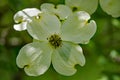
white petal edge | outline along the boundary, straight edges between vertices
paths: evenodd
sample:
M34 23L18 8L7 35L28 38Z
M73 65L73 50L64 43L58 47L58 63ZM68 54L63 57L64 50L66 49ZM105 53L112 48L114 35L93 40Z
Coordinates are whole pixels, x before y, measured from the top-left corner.
M19 24L14 24L13 28L17 31L22 31L27 29L27 22L23 22Z
M99 0L101 7L107 14L112 15L112 17L120 17L120 0Z
M41 42L32 42L34 43L30 43L26 45L22 48L21 49L16 59L17 66L21 68L25 68L24 69L27 75L32 76L36 76L44 74L48 69L50 67L51 61L51 56L52 50L50 49L48 44L43 42L39 43Z
M50 3L45 3L41 5L41 10L44 12L48 12L56 15L62 20L66 19L72 12L72 11L68 6L60 4L61 5L58 5L55 7L56 6Z
M55 5L50 3L49 3L45 3L40 6L42 12L44 12L53 13L54 15Z
M17 12L14 16L14 20L17 23L21 22L22 20L26 20L30 18L27 15L29 15L31 18L32 16L37 16L37 15L42 12L36 8L27 8ZM23 12L23 11L25 11ZM24 13L24 12L26 12ZM25 13L27 13L25 14ZM26 15L26 14L28 14Z
M70 76L76 73L77 70L75 69L75 65L78 64L82 66L86 65L85 64L85 58L82 51L82 48L78 45L71 43L67 42L63 42L63 43L62 47L59 48L54 51L53 50L52 59L52 63L55 70L59 73L66 76Z
M67 6L63 5L58 5L56 11L56 15L57 13L61 20L62 20L66 19L68 16L72 14L72 10Z
M39 10L35 8L27 8L20 11L19 11L14 15L14 21L19 24L16 24L14 25L14 29L18 31L26 30L26 27L27 27L27 21L30 21L30 17L32 17L32 16L37 16L37 15L42 12ZM30 17L27 16L28 14ZM23 11L25 11L23 12ZM26 12L24 13L24 12ZM25 13L27 13L25 14ZM27 14L27 15L26 14Z
M61 37L63 40L72 42L76 43L80 43L84 44L88 43L91 38L92 38L96 31L96 24L94 20L91 20L88 24L87 20L90 18L88 14L84 12L82 12L80 11L79 13L77 12L72 15L69 17L68 18L63 24L61 30ZM83 14L84 13L86 14Z
M65 0L65 4L71 8L74 9L72 8L77 8L77 11L85 11L89 13L89 14L93 14L96 10L98 5L98 0Z

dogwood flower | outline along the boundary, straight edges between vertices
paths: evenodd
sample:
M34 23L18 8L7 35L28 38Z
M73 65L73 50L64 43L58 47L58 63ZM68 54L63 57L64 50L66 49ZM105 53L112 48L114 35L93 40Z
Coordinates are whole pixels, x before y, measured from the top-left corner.
M34 41L33 42L26 45L22 48L21 49L17 57L16 62L19 68L24 68L24 69L27 75L32 76L36 76L44 74L47 71L51 64L51 61L54 68L58 73L63 75L68 76L75 74L77 70L75 69L75 65L78 64L82 66L86 65L85 64L85 58L82 51L82 48L78 45L79 43L84 44L90 40L95 33L96 31L96 24L94 20L91 20L89 23L88 20L90 19L90 15L87 13L83 11L78 11L80 12L75 12L68 16L64 22L62 23L61 23L59 18L56 15L47 13L41 13L37 16L32 17L28 16L33 20L27 23L27 30L29 34L33 37Z
M96 10L98 5L98 0L65 0L65 4L70 7L74 10L79 10L77 11L82 10L88 12L89 14L93 14ZM114 17L120 17L120 10L119 6L120 0L99 0L100 5L103 10L108 14L113 16Z
M41 10L40 10L36 8L27 8L17 12L14 16L14 20L17 24L14 25L14 29L18 31L26 30L26 26L29 20L30 21L32 20L28 17L29 15L31 17L36 16L40 13L44 12L47 13L45 12L52 14L54 14L60 18L60 20L65 20L67 17L68 16L72 13L72 11L68 6L64 5L60 4L62 5L58 5L55 7L56 6L50 3L45 3L41 5ZM25 13L27 13L28 16L27 16L26 15Z

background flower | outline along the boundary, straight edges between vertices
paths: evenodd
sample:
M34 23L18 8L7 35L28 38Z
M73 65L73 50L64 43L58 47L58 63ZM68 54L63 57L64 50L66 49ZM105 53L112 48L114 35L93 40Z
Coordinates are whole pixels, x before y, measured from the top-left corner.
M99 1L102 9L108 14L113 16L114 17L120 17L120 7L119 9L120 4L119 6L120 0L101 0Z
M58 17L61 19L59 20L65 20L71 13L72 15L72 11L68 6L60 4L56 6L53 4L49 3L45 3L41 5L41 10L44 12L48 12L54 14Z
M74 9L78 10L82 10L86 11L90 14L92 14L96 11L98 4L98 0L88 0L90 1L86 0L65 0L65 4L72 8L74 11ZM119 6L120 0L99 0L100 5L103 10L108 14L113 16L114 17L119 17L120 15L120 10Z

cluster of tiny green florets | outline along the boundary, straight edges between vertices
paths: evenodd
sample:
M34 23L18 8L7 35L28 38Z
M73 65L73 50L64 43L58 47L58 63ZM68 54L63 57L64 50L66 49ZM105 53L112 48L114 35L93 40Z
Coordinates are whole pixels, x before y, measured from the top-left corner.
M47 39L51 45L55 48L60 47L62 43L62 40L60 36L56 34L51 35L48 39L47 37Z

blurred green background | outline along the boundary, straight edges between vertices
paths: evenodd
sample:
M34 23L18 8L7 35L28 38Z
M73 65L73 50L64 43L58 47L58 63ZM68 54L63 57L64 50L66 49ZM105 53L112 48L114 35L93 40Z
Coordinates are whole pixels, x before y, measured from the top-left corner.
M99 5L98 8L96 12L91 16L91 19L93 19L96 21L97 25L97 31L95 35L87 45L81 45L83 49L85 57L86 57L86 65L83 67L76 65L77 70L78 70L76 74L72 76L67 77L59 74L53 69L52 64L51 66L47 72L41 76L35 77L30 77L26 75L23 69L19 69L16 65L16 57L21 47L28 43L32 42L32 39L26 31L21 31L21 32L13 30L13 23L14 25L13 17L16 12L22 9L30 7L33 8L31 7L39 8L42 3L51 2L49 3L60 4L64 4L64 0L0 0L0 80L120 80L120 18L113 18L102 11L102 10Z

